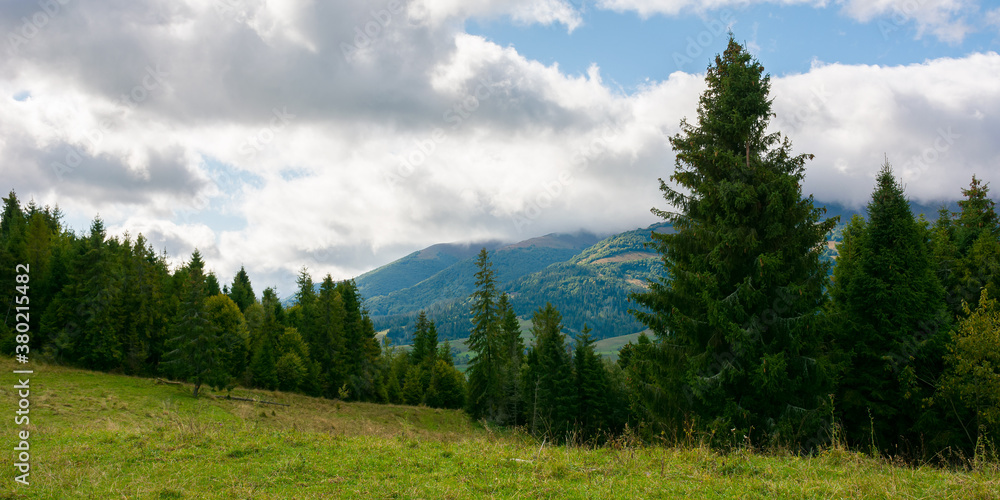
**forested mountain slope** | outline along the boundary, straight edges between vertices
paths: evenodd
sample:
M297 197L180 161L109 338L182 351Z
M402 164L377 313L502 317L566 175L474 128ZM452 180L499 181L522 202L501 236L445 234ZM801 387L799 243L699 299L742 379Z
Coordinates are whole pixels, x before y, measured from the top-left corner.
M508 292L519 316L526 317L549 301L562 312L566 327L577 332L587 323L596 338L605 338L643 330L628 313L627 294L641 286L656 268L657 256L644 246L652 230L667 227L658 225L614 235L602 240L590 233L552 234L492 249L491 258L502 290ZM357 278L358 288L366 298L366 304L378 330L390 329L389 337L396 342L405 342L404 334L420 310L425 310L435 322L441 339L463 338L468 335L468 296L473 291L475 267L471 258L455 262L411 286L405 286L415 273L399 279L392 278L393 273L415 269L421 255L435 248L430 247ZM384 283L396 283L398 288L387 292ZM366 295L366 290L380 292ZM445 260L437 256L438 265ZM426 265L423 272L434 267Z
M571 332L578 332L587 324L596 340L639 332L644 329L627 311L635 305L627 301L629 293L640 289L662 268L657 254L645 246L651 232L671 230L667 224L655 224L650 227L623 232L600 239L591 233L553 234L505 245L496 241L468 244L438 244L413 253L403 258L357 277L355 281L378 330L389 330L389 338L398 344L408 342L405 332L410 332L417 313L424 309L435 322L441 339L465 338L468 334L468 298L473 289L475 269L473 256L482 248L489 249L502 291L508 292L519 318L529 318L534 311L551 301L562 314L566 328ZM840 216L840 222L831 233L822 258L833 262L837 254L835 245L841 238L841 230L853 214L863 214L865 210L828 202L826 217ZM931 221L937 218L938 205L911 203L911 210ZM953 202L946 205L949 210L958 211L957 205Z

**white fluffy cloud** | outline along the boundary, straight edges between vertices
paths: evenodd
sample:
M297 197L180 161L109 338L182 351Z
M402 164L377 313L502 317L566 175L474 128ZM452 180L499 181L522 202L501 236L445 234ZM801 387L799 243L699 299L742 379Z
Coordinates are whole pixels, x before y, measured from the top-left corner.
M679 72L626 94L603 82L598 66L573 77L460 29L467 16L508 16L519 22L578 26L581 20L570 2L420 0L409 4L356 2L131 2L123 1L91 6L66 4L28 37L22 21L38 14L37 4L19 3L0 12L0 33L21 34L0 63L0 171L18 194L84 219L100 213L114 232L141 233L179 260L198 247L225 282L244 264L261 287L274 285L289 294L294 273L305 264L314 273L346 278L428 244L444 241L525 238L553 231L615 231L653 222L648 208L662 205L656 179L669 177L674 162L666 138L677 132L681 117L693 119L704 76ZM988 53L903 67L816 65L809 73L773 79L775 127L792 137L797 151L817 154L809 167L806 188L826 200L860 203L867 197L884 153L896 166L912 197L929 200L955 196L973 172L990 181L1000 156L994 135L998 127L1000 55ZM662 12L683 2L660 2Z
M809 73L776 79L773 84L775 119L773 125L793 138L797 149L816 154L805 185L821 199L858 205L866 201L874 185L874 173L887 157L906 185L908 195L918 201L929 203L958 197L973 175L989 180L996 178L1000 164L1000 150L993 140L1000 124L996 111L1000 108L1000 88L991 76L1000 71L1000 55L990 53L973 55L960 59L939 59L902 67L815 65Z

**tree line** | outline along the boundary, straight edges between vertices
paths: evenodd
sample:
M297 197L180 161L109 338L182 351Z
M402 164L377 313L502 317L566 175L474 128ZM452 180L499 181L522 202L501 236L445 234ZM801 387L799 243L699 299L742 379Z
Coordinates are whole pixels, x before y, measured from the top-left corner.
M29 264L30 356L89 369L147 376L164 376L192 382L195 396L203 386L229 390L238 385L356 401L425 403L438 407L461 408L465 400L462 376L454 367L447 344L439 350L434 334L424 343L429 351L414 357L382 348L353 280L336 282L328 274L317 287L305 268L299 273L295 304L286 308L271 287L257 297L244 267L222 288L215 274L207 270L200 252L196 249L187 263L171 271L165 254L157 254L142 236L109 237L99 216L93 222L87 235L78 235L63 227L61 210L29 203L23 207L13 191L5 198L0 223L0 278L14 284L16 265ZM8 313L0 328L0 349L11 354L15 345L15 316ZM0 287L0 300L7 305L14 304L14 287ZM417 387L407 386L409 373L419 374Z

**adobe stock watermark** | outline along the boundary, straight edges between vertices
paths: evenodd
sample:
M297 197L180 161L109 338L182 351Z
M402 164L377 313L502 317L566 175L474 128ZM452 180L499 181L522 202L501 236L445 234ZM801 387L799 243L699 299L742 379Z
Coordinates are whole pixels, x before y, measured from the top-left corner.
M140 78L140 83L135 85L127 92L121 94L115 102L116 105L132 110L148 99L152 91L158 89L166 84L166 78L170 75L158 65L146 67L146 73ZM70 146L66 148L66 153L62 162L58 161L52 163L51 166L59 181L62 181L65 175L74 171L83 163L85 152L78 148ZM89 148L92 152L96 152L103 141L106 133L112 130L114 123L111 119L105 119L98 122L97 126L86 131L83 135L89 144Z
M444 143L448 138L448 130L455 131L461 128L473 115L480 107L482 103L490 99L494 92L495 83L484 77L479 80L473 91L455 102L442 113L442 121L452 125L448 128L441 126L435 127L430 134L422 139L414 139L412 149L406 153L398 156L398 163L394 171L384 174L384 179L391 189L400 184L408 178L436 152L440 144Z
M810 87L811 95L806 103L798 107L793 115L788 121L789 126L793 131L801 129L806 124L812 121L826 109L829 98L832 94L826 90L825 85L821 84L817 87Z
M884 40L888 42L890 34L901 29L904 25L913 20L916 12L922 7L926 0L901 0L893 4L891 8L892 13L889 17L889 20L881 19L877 24L879 30Z
M935 163L945 154L949 151L954 144L956 139L962 136L953 131L951 127L937 129L938 136L933 140L932 144L924 148L920 153L913 156L906 160L902 165L902 171L907 178L914 180L918 179Z
M47 26L55 16L63 10L63 6L67 5L72 0L42 0L37 2L40 9L29 16L22 17L21 24L18 29L10 31L7 36L8 44L8 53L15 53L23 46L27 44L37 36L39 32Z
M686 44L683 52L679 52L675 51L672 56L674 63L678 69L683 71L686 65L693 63L695 58L699 57L706 52L715 41L726 33L731 26L735 24L736 20L732 11L728 9L723 9L718 16L710 20L703 21L704 29L693 37L690 36L686 37Z
M511 218L516 230L519 234L541 216L545 209L549 208L568 188L574 182L574 175L586 172L593 160L608 152L610 148L610 143L618 137L621 132L620 128L606 125L599 135L577 151L571 159L570 168L564 169L559 172L554 180L542 184L543 191L528 200L526 206L520 211L512 214Z
M383 34L392 22L394 17L399 15L406 11L403 1L398 0L389 0L383 9L369 11L370 17L363 25L355 26L353 30L354 37L350 43L342 41L339 46L345 61L352 62L355 56L359 51L368 47Z
M238 147L238 152L243 155L252 158L274 140L278 132L284 129L296 115L289 113L286 106L279 109L275 107L272 110L272 117L268 126L263 127L254 134L247 137L245 141Z

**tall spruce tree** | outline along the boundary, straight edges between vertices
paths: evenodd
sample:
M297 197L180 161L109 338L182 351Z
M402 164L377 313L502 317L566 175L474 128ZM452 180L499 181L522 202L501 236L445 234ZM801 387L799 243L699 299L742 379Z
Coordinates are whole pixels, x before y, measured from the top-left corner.
M968 189L962 189L963 199L958 202L961 209L953 223L952 240L955 252L954 272L946 290L946 300L955 316L964 317L963 301L969 305L969 310L976 310L982 287L989 287L991 295L995 295L1000 284L1000 227L995 209L995 202L989 198L989 186L974 176Z
M501 397L500 412L499 417L502 423L516 424L523 405L521 399L521 370L523 362L525 345L521 337L521 330L519 321L507 294L502 292L499 300L497 312L499 321L498 364L499 389Z
M194 385L193 394L196 398L203 384L218 388L227 386L232 381L227 364L226 344L221 341L217 326L212 323L205 311L205 286L204 263L201 259L199 251L195 250L189 263L186 267L186 282L184 288L184 298L171 331L173 336L168 345L174 349L167 353L165 365L174 376L187 380Z
M347 280L339 283L336 288L343 301L345 313L344 326L344 347L341 358L345 368L347 388L350 397L363 401L382 402L388 398L379 363L381 349L373 324L363 303L354 280Z
M29 264L29 271L33 265L26 261L26 235L27 229L26 216L13 189L3 201L3 210L0 216L0 278L5 285L0 288L0 302L8 311L4 316L4 320L0 325L0 348L6 353L13 353L15 346L15 327L17 323L17 315L8 313L14 303L16 291L15 287L7 285L15 283L15 277L24 271L18 271L18 265ZM36 284L28 282L29 289L33 288ZM34 278L30 272L27 276Z
M537 310L532 317L532 332L535 337L535 343L528 352L525 363L524 378L526 421L533 434L555 440L562 441L572 429L574 424L576 395L571 360L565 341L565 336L562 332L561 315L551 303L547 303L545 307Z
M307 373L300 382L299 389L307 394L315 396L322 395L326 388L323 375L323 367L317 359L324 356L318 352L328 347L321 336L322 327L318 320L319 316L319 298L312 278L307 268L303 266L299 273L297 280L298 289L295 295L296 303L289 311L289 323L295 327L308 346L311 359L300 359L301 364L305 367ZM292 364L292 360L287 360L285 364Z
M331 276L327 274L321 283L320 290L317 300L317 326L314 338L313 359L320 365L322 391L327 398L335 398L339 396L339 391L344 385L346 381L346 372L342 362L344 347L344 323L346 315L343 301Z
M828 269L820 260L820 246L836 220L821 221L821 213L801 191L807 154L792 155L790 141L777 133L765 133L771 116L770 81L763 68L731 35L726 50L707 68L707 89L700 98L696 126L682 120L680 133L669 139L677 156L670 186L661 179L660 187L671 209L652 211L674 225L674 233L652 233L652 244L662 256L665 277L650 283L649 290L632 298L647 309L634 312L658 337L664 363L659 368L659 390L651 393L687 395L671 402L682 409L663 404L669 400L650 401L649 407L664 418L680 414L694 416L716 428L772 439L794 439L802 422L817 422L817 408L826 392L817 356L821 338L815 324Z
M585 326L580 335L576 336L573 359L574 370L574 383L576 394L575 406L576 410L575 420L577 429L582 439L589 440L598 437L601 430L607 431L610 423L607 419L614 409L609 406L611 389L606 368L594 348L594 339L589 335L590 329Z
M498 351L499 326L497 308L497 291L495 274L487 251L484 247L479 253L477 259L476 288L471 297L472 327L468 341L468 347L474 354L470 360L467 371L468 380L467 409L470 415L476 420L484 418L490 421L497 421L502 399L499 383L498 361L500 357Z
M98 216L92 223L89 237L80 241L79 256L74 263L74 268L70 279L73 283L63 298L66 307L64 311L69 315L55 342L57 357L66 357L87 368L101 370L108 370L120 366L124 358L123 340L120 336L121 315L117 314L121 299L121 285L123 274L111 244L115 240L107 238L103 222Z
M127 373L151 373L155 371L165 351L165 343L168 338L168 328L173 317L167 315L163 307L165 296L165 284L169 279L170 275L166 261L158 256L144 237L139 234L133 246L126 241L124 247L127 251L122 263L124 270L124 279L121 295L125 314L122 325L124 332L125 368Z
M286 327L284 323L285 313L274 288L266 288L263 293L260 305L263 313L259 324L255 324L248 315L247 320L251 327L252 355L249 369L254 386L272 390L277 388L280 382L277 367L277 363L281 355L279 341ZM247 311L253 310L255 306L250 306Z
M867 207L867 222L856 215L845 229L830 294L836 359L842 370L835 401L847 438L854 444L868 446L872 444L884 451L894 450L908 438L916 445L915 427L920 416L922 399L933 396L934 385L940 375L945 340L943 291L937 277L928 244L929 232L914 219L902 187L896 180L887 161L878 174L876 188Z

